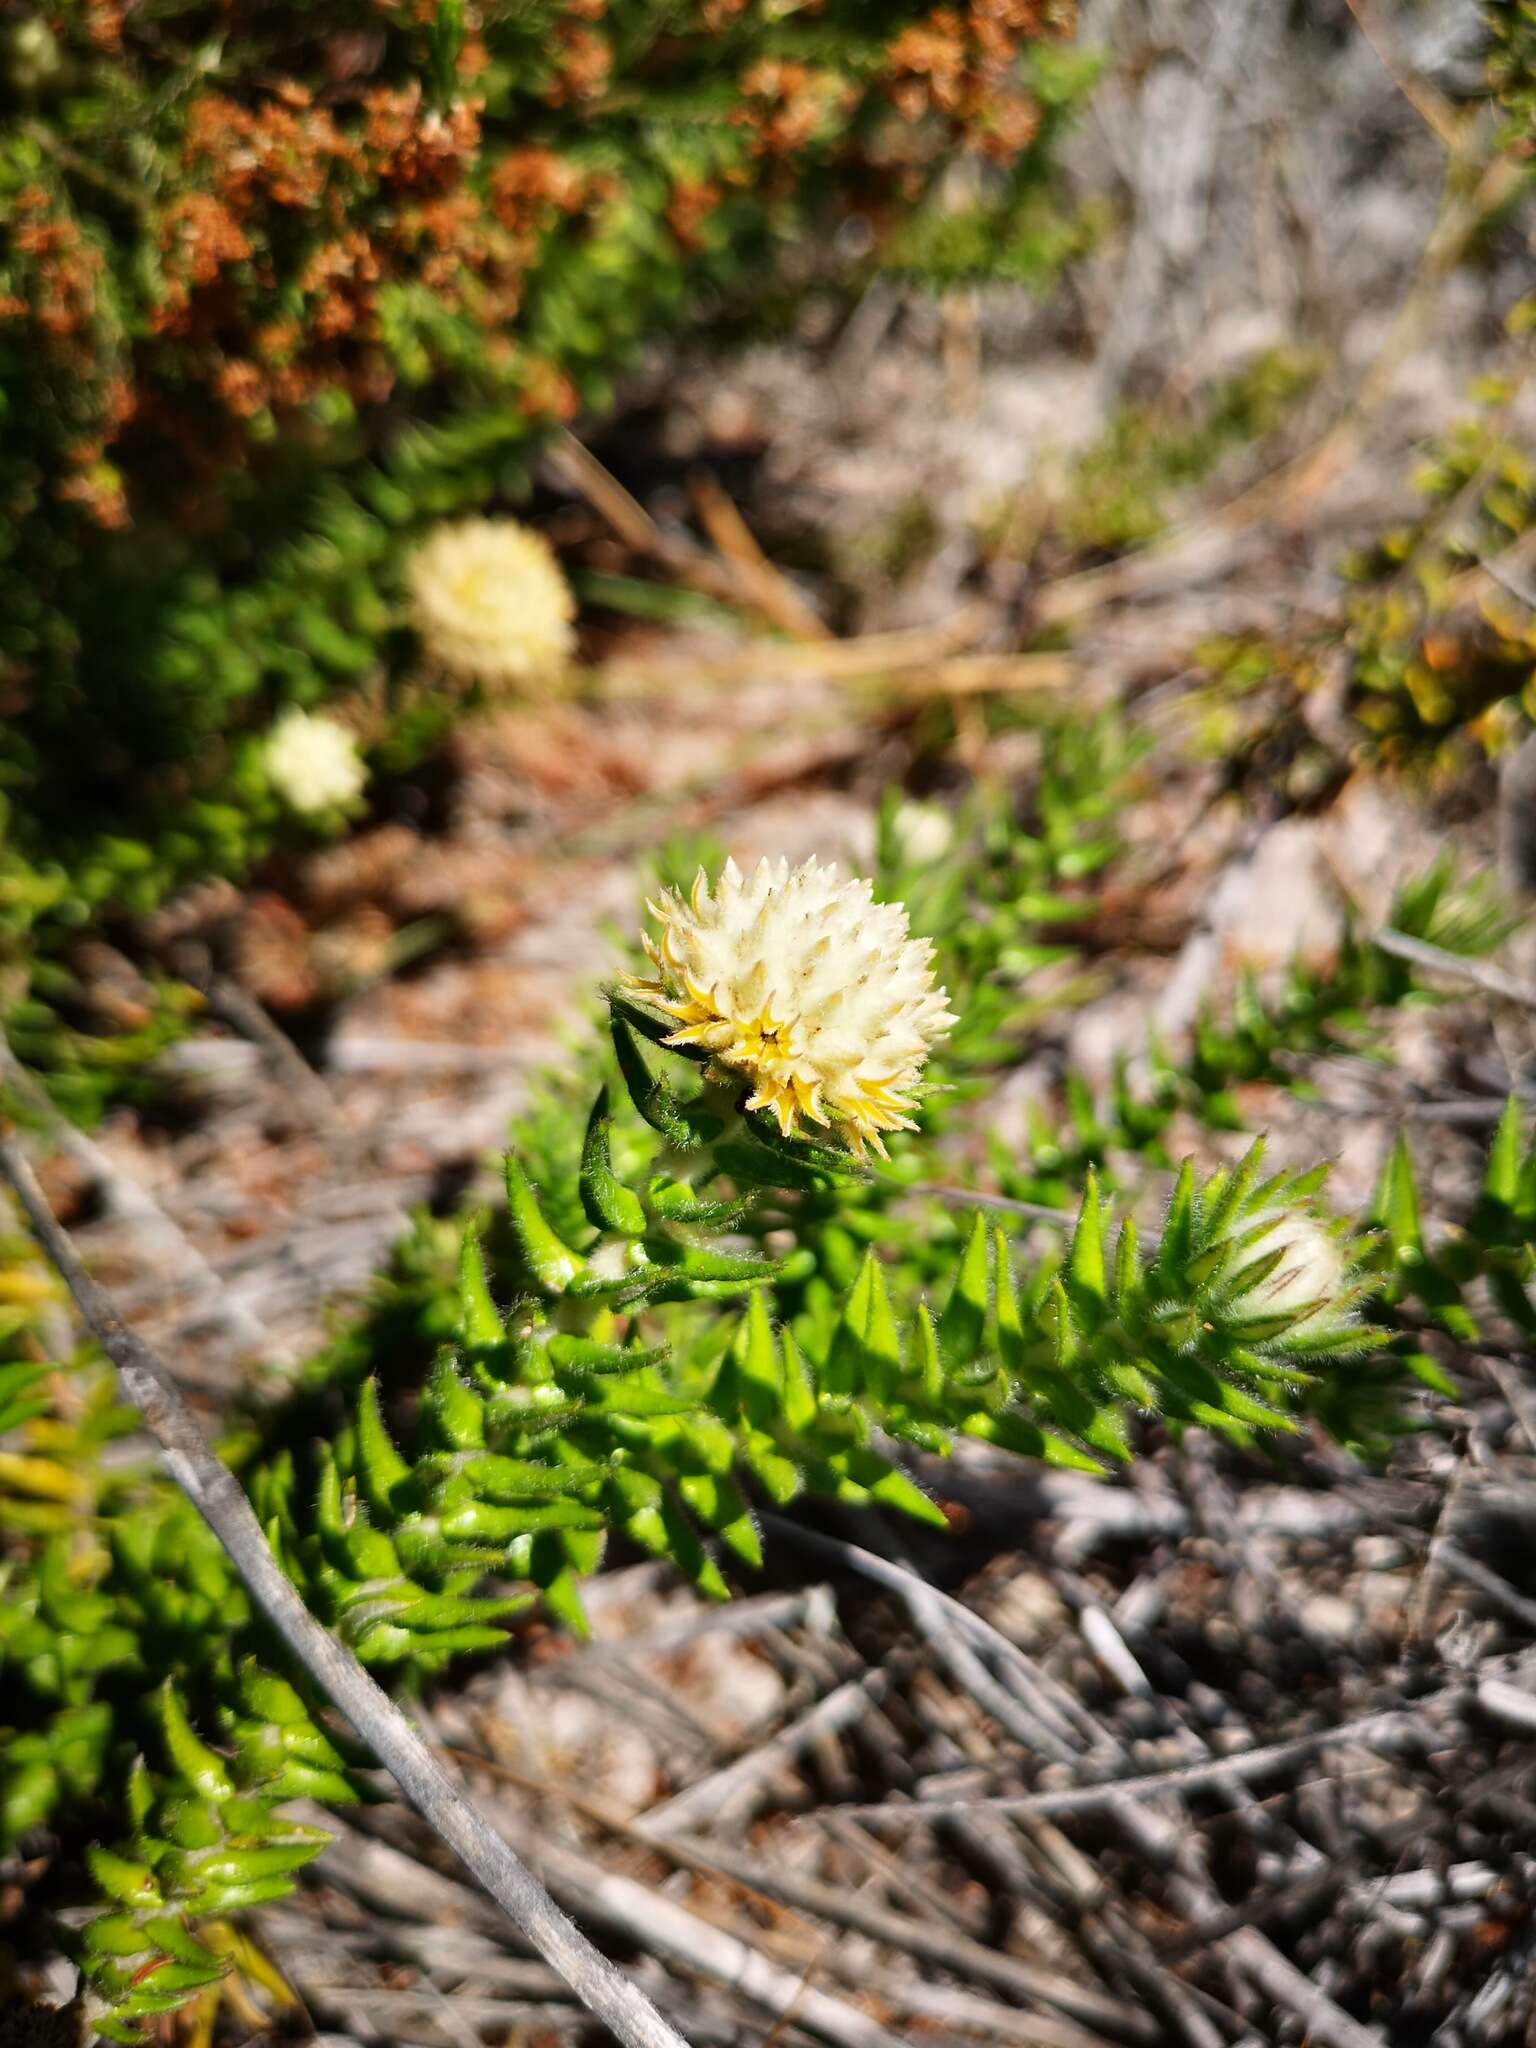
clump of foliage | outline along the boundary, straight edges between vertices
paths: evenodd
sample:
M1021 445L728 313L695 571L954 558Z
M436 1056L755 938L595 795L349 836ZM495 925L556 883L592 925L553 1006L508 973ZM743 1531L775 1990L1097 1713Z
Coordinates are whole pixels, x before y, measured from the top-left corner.
M713 1597L762 1561L757 1508L816 1495L945 1523L942 1508L906 1468L905 1447L941 1457L966 1436L1019 1455L1098 1472L1135 1456L1141 1417L1250 1446L1316 1415L1344 1441L1373 1448L1402 1420L1402 1386L1437 1378L1405 1313L1417 1301L1451 1331L1440 1289L1490 1279L1504 1312L1528 1316L1536 1163L1519 1155L1513 1111L1496 1144L1484 1197L1452 1252L1428 1251L1406 1215L1402 1164L1382 1200L1387 1237L1363 1235L1317 1207L1324 1172L1264 1176L1261 1147L1202 1181L1186 1165L1150 1245L1087 1176L1060 1250L1029 1254L983 1210L967 1228L835 1139L782 1134L779 1118L747 1107L753 1085L704 1046L667 1046L679 1026L643 989L615 987L590 1099L559 1087L518 1132L500 1216L421 1222L364 1318L315 1361L276 1410L235 1419L225 1444L288 1576L361 1661L409 1686L500 1646L536 1597L571 1628L583 1627L580 1586L616 1538L670 1561ZM275 1648L202 1522L160 1469L130 1453L133 1424L92 1356L69 1357L34 1261L7 1246L0 1391L0 1670L8 1729L0 1749L0 1830L11 1843L52 1831L57 1900L97 1902L73 1938L101 2029L115 2039L215 1986L236 1952L224 1916L286 1892L323 1839L283 1815L293 1797L345 1803L372 1790L362 1758ZM1484 1310L1460 1307L1463 1341Z
M1384 1021L1397 1009L1430 1001L1406 963L1377 945L1350 920L1332 960L1319 966L1293 959L1276 989L1266 991L1251 970L1244 970L1226 1006L1202 1005L1185 1058L1175 1062L1156 1041L1149 1045L1144 1072L1133 1078L1128 1060L1118 1060L1111 1086L1100 1096L1070 1068L1061 1079L1063 1115L1056 1121L1037 1105L1025 1155L992 1152L1000 1186L1017 1199L1060 1204L1089 1168L1132 1156L1165 1166L1171 1162L1168 1147L1181 1121L1192 1117L1212 1130L1244 1130L1253 1124L1243 1096L1258 1083L1308 1095L1307 1062L1333 1054L1380 1057ZM1493 952L1509 936L1510 921L1484 888L1456 883L1452 864L1446 859L1400 891L1390 917L1392 928L1458 955L1476 957Z
M938 183L922 206L894 228L882 252L882 266L936 291L969 285L1019 284L1039 293L1055 281L1065 265L1091 247L1104 226L1102 205L1067 206L1053 173L1052 144L1098 75L1101 62L1096 54L1045 43L1025 53L1028 103L1017 104L982 149L952 168L950 177Z
M1426 506L1418 520L1389 532L1345 565L1359 591L1349 605L1349 640L1352 652L1352 710L1388 760L1423 771L1444 774L1464 755L1468 740L1493 753L1509 739L1509 709L1529 711L1528 689L1536 658L1536 613L1514 550L1536 523L1536 470L1528 452L1506 438L1487 413L1456 428L1423 464L1417 481Z
M1061 1015L1096 986L1082 950L1124 847L1116 822L1145 786L1145 741L1121 715L1047 722L1040 731L1040 760L1025 792L982 784L953 808L887 795L877 823L877 887L882 896L908 904L914 929L934 939L939 976L952 993L960 1021L934 1058L924 1126L940 1133L997 1072L1016 1063L1026 1033ZM1164 1170L1173 1163L1168 1147L1191 1117L1215 1131L1250 1127L1243 1094L1260 1084L1306 1093L1305 1062L1332 1052L1378 1056L1384 1020L1404 1005L1432 1001L1403 960L1380 949L1351 913L1335 950L1325 961L1293 960L1273 989L1245 969L1226 1001L1201 1005L1187 1049L1176 1058L1153 1040L1136 1075L1124 1058L1102 1093L1069 1068L1061 1074L1054 1112L1044 1100L1032 1106L1027 1150L992 1147L997 1186L1011 1197L1048 1206L1074 1202L1086 1171L1132 1155ZM1487 956L1509 938L1511 918L1485 878L1462 878L1448 855L1400 889L1387 920L1397 930L1461 956ZM1047 969L1054 979L1048 996L1037 979ZM1254 672L1267 678L1270 666L1260 653Z
M1507 140L1527 156L1536 142L1536 16L1526 0L1496 0L1483 9L1491 39L1489 62L1489 84L1508 117Z
M1080 932L1097 910L1095 887L1122 849L1116 818L1139 790L1145 744L1123 718L1113 713L1048 722L1040 729L1040 762L1026 792L984 783L952 810L937 803L914 805L891 791L882 804L877 827L877 893L907 906L914 931L935 941L940 979L950 991L959 1021L936 1055L933 1073L938 1089L924 1110L928 1125L943 1121L947 1100L974 1094L987 1072L1015 1060L1023 1032L1048 1008L1059 1010L1071 1000ZM1048 1003L1025 985L1046 968L1059 974Z
M1495 754L1526 728L1533 710L1529 683L1536 664L1536 604L1524 548L1536 519L1536 474L1529 449L1509 425L1523 373L1513 381L1482 379L1478 412L1451 430L1428 453L1417 480L1426 507L1418 518L1392 530L1346 563L1346 572L1362 589L1349 607L1353 711L1388 761L1446 777L1474 750ZM1536 21L1527 0L1496 0L1482 9L1488 36L1487 84L1500 118L1494 145L1503 154L1500 211L1528 192L1536 140ZM1505 328L1517 342L1527 339L1536 318L1536 300L1528 293L1506 309Z
M1215 384L1194 406L1165 399L1119 405L1100 439L1079 459L1055 520L1062 538L1072 549L1111 556L1157 539L1167 528L1179 492L1206 479L1226 458L1274 433L1316 380L1320 366L1315 358L1294 349L1279 348L1262 351L1238 373Z
M404 565L422 530L518 493L540 433L608 397L615 371L654 330L765 261L796 222L854 211L883 229L920 201L937 167L967 151L1034 186L1068 84L1031 82L1030 54L1071 27L1069 0L969 0L960 8L772 5L762 0L480 2L300 9L272 0L226 9L183 0L147 11L98 0L10 12L0 58L0 784L9 807L0 872L0 947L21 959L113 909L142 914L185 877L243 871L286 822L260 763L260 739L284 708L336 702L373 758L398 770L432 738L454 700L446 671L421 688Z

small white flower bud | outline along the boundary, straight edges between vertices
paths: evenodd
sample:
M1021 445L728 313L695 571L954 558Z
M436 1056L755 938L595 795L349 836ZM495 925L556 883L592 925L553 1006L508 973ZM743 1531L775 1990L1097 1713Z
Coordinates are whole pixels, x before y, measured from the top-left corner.
M271 785L293 811L307 815L348 806L356 800L366 783L368 772L351 731L334 719L292 708L277 720L267 737L262 756L265 773Z
M949 851L954 839L954 821L949 811L937 803L910 801L899 806L892 820L892 829L898 851L903 861L912 866L927 866L940 859Z
M1278 1210L1247 1219L1247 1228L1265 1225L1259 1236L1242 1246L1237 1263L1243 1268L1279 1250L1282 1257L1271 1272L1243 1295L1244 1311L1277 1315L1295 1314L1312 1306L1320 1316L1346 1287L1347 1261L1337 1241L1315 1218L1300 1210ZM1304 1327L1314 1319L1306 1314L1295 1327Z

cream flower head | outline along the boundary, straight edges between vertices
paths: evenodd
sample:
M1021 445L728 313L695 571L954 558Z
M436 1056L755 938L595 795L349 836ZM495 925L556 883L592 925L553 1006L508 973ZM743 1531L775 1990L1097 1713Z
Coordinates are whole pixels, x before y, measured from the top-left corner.
M334 719L295 708L284 713L270 729L261 754L267 780L293 811L306 815L344 807L356 801L366 783L368 771L351 730Z
M536 680L557 670L570 657L575 602L551 548L542 536L511 519L471 518L438 526L414 551L406 568L414 622L427 653L449 671L468 680L515 683Z
M895 813L891 825L899 856L910 865L920 867L927 866L943 858L953 843L955 832L953 815L941 804L914 800L902 803Z
M931 942L910 937L907 911L900 904L875 904L868 880L839 881L836 865L823 866L813 857L791 872L786 861L763 860L749 880L728 860L713 891L701 869L687 902L670 890L649 907L663 926L660 943L645 942L656 973L631 982L635 991L679 1021L668 1045L703 1048L752 1084L747 1109L770 1109L786 1136L803 1120L838 1129L859 1156L867 1143L884 1156L883 1132L911 1128L915 1091L929 1051L956 1021L933 978Z
M1301 1210L1279 1209L1247 1219L1248 1228L1264 1225L1257 1236L1242 1245L1238 1265L1247 1266L1278 1251L1282 1255L1272 1271L1243 1294L1243 1312L1298 1316L1298 1327L1305 1327L1331 1307L1336 1297L1347 1288L1348 1266L1342 1247L1317 1219Z

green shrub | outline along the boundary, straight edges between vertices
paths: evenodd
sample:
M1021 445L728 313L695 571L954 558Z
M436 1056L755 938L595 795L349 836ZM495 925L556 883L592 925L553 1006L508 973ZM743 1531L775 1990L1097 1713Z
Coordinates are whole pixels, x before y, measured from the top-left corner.
M1359 587L1348 607L1352 710L1387 761L1422 772L1447 775L1475 749L1494 754L1527 722L1530 678L1536 667L1536 626L1516 548L1536 523L1536 471L1530 453L1501 432L1495 417L1487 412L1455 428L1422 464L1417 481L1426 506L1418 519L1391 531L1346 563L1347 574Z
M1137 1455L1149 1419L1252 1447L1316 1418L1345 1443L1373 1452L1416 1417L1410 1390L1448 1384L1423 1351L1422 1324L1468 1344L1494 1309L1529 1328L1536 1165L1510 1109L1474 1211L1445 1244L1426 1242L1406 1154L1395 1154L1373 1212L1356 1227L1318 1207L1324 1171L1264 1176L1261 1147L1202 1180L1186 1164L1150 1243L1112 1209L1089 1171L1059 1251L1028 1250L980 1207L968 1222L908 1186L908 1167L864 1164L841 1143L786 1136L702 1050L663 1046L677 1024L643 990L609 991L609 1049L553 1089L517 1132L501 1215L420 1221L359 1319L270 1411L235 1417L224 1443L286 1571L311 1607L363 1662L409 1687L499 1645L535 1597L571 1628L584 1627L580 1587L616 1538L669 1561L715 1598L762 1561L757 1509L815 1495L945 1523L941 1507L906 1468L906 1449L943 1457L964 1437L1022 1456L1101 1473ZM207 1990L231 1964L222 1916L286 1892L322 1841L282 1812L298 1795L333 1804L368 1794L370 1782L305 1683L284 1663L198 1515L157 1467L103 1451L133 1426L93 1358L48 1361L39 1323L49 1288L14 1245L0 1271L0 1636L0 1816L7 1841L46 1824L60 1841L59 1896L97 1906L73 1938L101 2025L115 2037Z
M1051 73L1048 113L1026 67L1035 45L1069 27L1070 0L972 0L960 9L842 0L807 9L754 0L493 0L307 8L261 0L230 10L182 0L144 12L101 0L63 0L6 18L0 74L0 789L9 805L0 875L0 942L24 953L112 910L142 912L187 876L244 871L283 822L260 770L257 742L283 707L340 700L371 751L398 769L430 742L455 702L441 675L424 691L402 590L405 551L429 525L523 492L540 432L610 398L613 376L643 340L764 263L796 228L855 211L884 229L921 201L934 170L960 149L1038 189L1045 131L1071 97L1072 67Z

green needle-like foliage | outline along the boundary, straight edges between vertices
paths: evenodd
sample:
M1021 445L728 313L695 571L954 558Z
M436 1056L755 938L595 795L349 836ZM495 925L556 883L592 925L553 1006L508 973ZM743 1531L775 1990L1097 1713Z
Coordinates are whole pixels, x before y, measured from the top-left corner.
M97 1363L51 1366L19 1356L0 1366L0 1433L20 1447L0 1450L0 1700L0 1845L9 1847L44 1826L84 1853L84 1872L100 1908L73 1939L100 2032L115 2040L137 2039L137 2022L177 2008L229 1968L228 1952L200 1941L195 1926L285 1894L296 1871L320 1852L326 1835L283 1816L281 1806L300 1796L338 1804L357 1797L353 1753L327 1733L297 1688L275 1671L240 1582L191 1503L148 1460L104 1462L101 1453L135 1421L113 1401L111 1376ZM25 1323L9 1334L19 1351L36 1348Z
M508 1157L505 1211L419 1229L369 1316L303 1375L288 1403L240 1425L229 1448L278 1558L316 1614L386 1681L417 1688L463 1657L496 1651L534 1600L580 1631L581 1586L616 1540L669 1560L712 1598L762 1562L759 1510L816 1495L945 1524L932 1476L965 1437L1011 1454L1102 1473L1135 1456L1143 1423L1211 1430L1241 1449L1280 1441L1307 1416L1367 1452L1411 1421L1406 1392L1447 1386L1443 1354L1495 1324L1530 1329L1536 1163L1513 1107L1498 1131L1482 1196L1458 1233L1427 1243L1406 1154L1395 1155L1365 1235L1318 1209L1323 1173L1265 1175L1262 1146L1204 1179L1185 1166L1152 1237L1116 1211L1090 1171L1058 1252L1037 1257L983 1208L963 1226L831 1144L788 1139L743 1109L741 1082L661 1043L667 1022L617 990L609 1001L614 1063L584 1108L554 1094ZM73 1939L102 2029L118 2039L216 1983L232 1953L220 1919L288 1890L323 1838L284 1815L296 1796L336 1805L369 1792L362 1759L273 1643L206 1528L164 1473L109 1446L133 1428L97 1362L46 1363L35 1328L45 1288L15 1253L0 1383L0 1697L0 1832L13 1843L45 1825L60 1845L59 1902L96 1901Z

